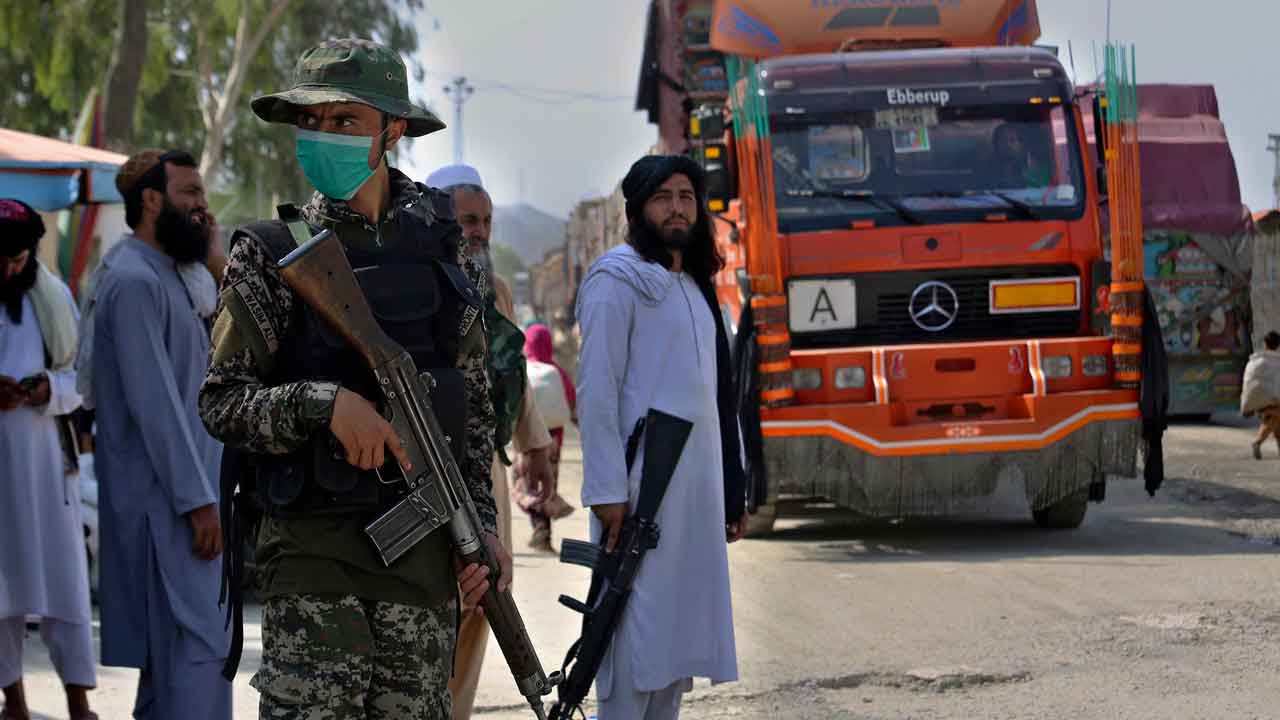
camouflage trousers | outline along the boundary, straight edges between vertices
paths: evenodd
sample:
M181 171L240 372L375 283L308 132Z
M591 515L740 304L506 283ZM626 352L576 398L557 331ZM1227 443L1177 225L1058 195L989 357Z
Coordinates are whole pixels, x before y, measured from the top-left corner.
M447 689L456 634L456 616L453 602L432 609L361 599L355 596L284 595L267 600L263 607L262 630L263 660L250 684L260 692L259 720L447 720L451 715L451 700Z

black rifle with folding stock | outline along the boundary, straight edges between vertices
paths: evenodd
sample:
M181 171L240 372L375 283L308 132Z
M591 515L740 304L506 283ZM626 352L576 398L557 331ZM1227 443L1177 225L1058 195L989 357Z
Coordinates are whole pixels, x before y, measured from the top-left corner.
M558 688L558 699L550 710L550 720L568 720L576 714L582 715L581 706L591 687L628 601L634 579L645 554L658 545L661 533L655 518L693 426L689 421L652 409L637 425L629 439L626 450L626 468L630 472L640 439L644 438L644 460L639 494L634 513L625 520L613 552L606 552L607 533L602 534L601 545L568 539L562 540L560 561L592 568L592 580L585 603L564 595L558 599L562 604L584 615L582 636L568 650L562 669L566 676Z
M364 528L387 566L433 531L447 526L454 547L464 564L477 563L488 568L492 583L481 601L485 616L501 648L521 694L525 696L539 718L545 718L542 699L559 681L559 673L546 677L510 592L497 592L498 562L483 537L478 515L451 452L449 439L442 431L431 405L429 391L434 381L427 372L420 375L410 355L381 329L374 317L337 235L326 229L279 262L280 273L291 288L362 356L377 380L383 396L383 410L409 457L412 472L402 474L409 495Z

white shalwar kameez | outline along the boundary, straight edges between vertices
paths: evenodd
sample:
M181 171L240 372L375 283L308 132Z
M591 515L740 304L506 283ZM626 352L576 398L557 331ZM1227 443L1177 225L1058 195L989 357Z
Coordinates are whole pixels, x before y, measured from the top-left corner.
M584 462L583 505L589 506L627 501L634 510L643 466L643 443L629 476L625 469L624 446L637 421L652 407L695 423L657 515L661 536L658 547L645 556L621 622L596 678L601 720L676 718L681 694L692 688L692 677L708 677L714 683L735 681L737 674L725 532L724 485L716 385L715 323L710 309L691 277L643 260L630 246L612 249L591 267L580 291L577 314L583 332L578 391ZM598 541L602 527L592 514L591 535Z
M45 371L50 381L50 403L40 408L24 407L0 413L0 686L8 686L21 678L26 616L39 616L42 636L63 684L91 687L96 685L87 568L78 477L65 474L55 416L72 412L80 403L73 370L47 371L43 338L29 294L23 300L22 323L14 324L7 311L0 308L0 374L19 380ZM74 307L69 291L62 287L68 303Z

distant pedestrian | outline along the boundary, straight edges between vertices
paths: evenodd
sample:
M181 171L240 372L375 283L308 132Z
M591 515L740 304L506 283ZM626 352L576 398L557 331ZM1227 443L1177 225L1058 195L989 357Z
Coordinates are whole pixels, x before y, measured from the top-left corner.
M206 432L197 413L198 393L209 361L210 337L178 268L206 259L213 227L196 161L188 152L147 150L130 157L117 175L116 186L125 200L126 221L131 229L96 290L92 391L97 407L96 469L100 480L102 663L141 669L133 717L143 719L223 720L231 717L231 684L220 675L229 637L219 603L221 538L217 495L221 445Z
M1246 416L1259 415L1262 422L1256 437L1251 444L1252 453L1255 459L1262 460L1261 446L1268 437L1274 436L1280 449L1280 333L1271 330L1264 338L1265 349L1251 355L1246 367L1242 391L1241 412Z
M527 465L518 461L513 468L515 479L512 492L515 501L529 516L534 529L529 545L532 549L553 553L551 521L567 517L575 509L558 493L559 466L566 426L571 423L577 426L576 395L573 383L567 372L553 361L553 336L545 324L535 323L526 328L524 349L531 395L550 433L553 443L550 454L552 481L551 493L545 497L530 485Z
M576 312L582 336L578 389L583 448L583 504L592 508L591 535L613 549L622 525L639 498L642 462L627 470L624 448L638 421L653 408L693 422L693 428L655 519L662 535L658 546L647 554L629 601L596 679L600 720L677 718L683 694L691 690L693 677L709 677L714 684L738 678L731 605L726 543L742 538L746 519L744 479L728 340L715 297L713 276L724 264L715 247L704 199L703 170L684 156L649 156L635 162L622 184L629 227L628 243L604 254L590 267L580 290ZM637 457L644 457L642 434Z
M490 467L490 489L496 502L499 536L507 554L512 551L510 497L507 486L505 446L510 442L519 456L519 462L530 468L536 487L550 490L552 473L549 457L552 440L533 403L524 375L523 338L514 322L515 314L512 292L507 284L494 270L490 245L492 230L493 203L475 167L460 164L442 167L427 177L427 184L449 193L455 218L462 231L466 255L484 271L489 289L485 297L485 321L488 350L487 362L495 417L494 453ZM453 719L464 720L471 716L489 633L487 619L469 613L460 624L454 660L454 671L449 686L453 699Z
M69 414L81 403L75 387L76 308L69 289L36 260L37 246L46 229L38 213L22 201L0 199L0 681L5 701L2 716L5 720L29 720L24 694L22 661L26 616L39 616L41 634L66 693L69 716L74 720L98 717L89 708L87 691L96 685L88 579L78 479L66 465L57 416Z

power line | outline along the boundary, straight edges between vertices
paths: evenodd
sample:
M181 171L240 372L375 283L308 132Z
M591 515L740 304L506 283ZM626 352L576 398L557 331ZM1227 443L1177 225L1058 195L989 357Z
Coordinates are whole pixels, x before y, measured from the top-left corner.
M546 87L499 82L491 82L472 78L476 88L508 93L535 102L553 105L563 105L581 101L606 103L629 101L634 98L630 95L621 95L579 90ZM448 76L448 73L434 72L426 72L425 75Z

